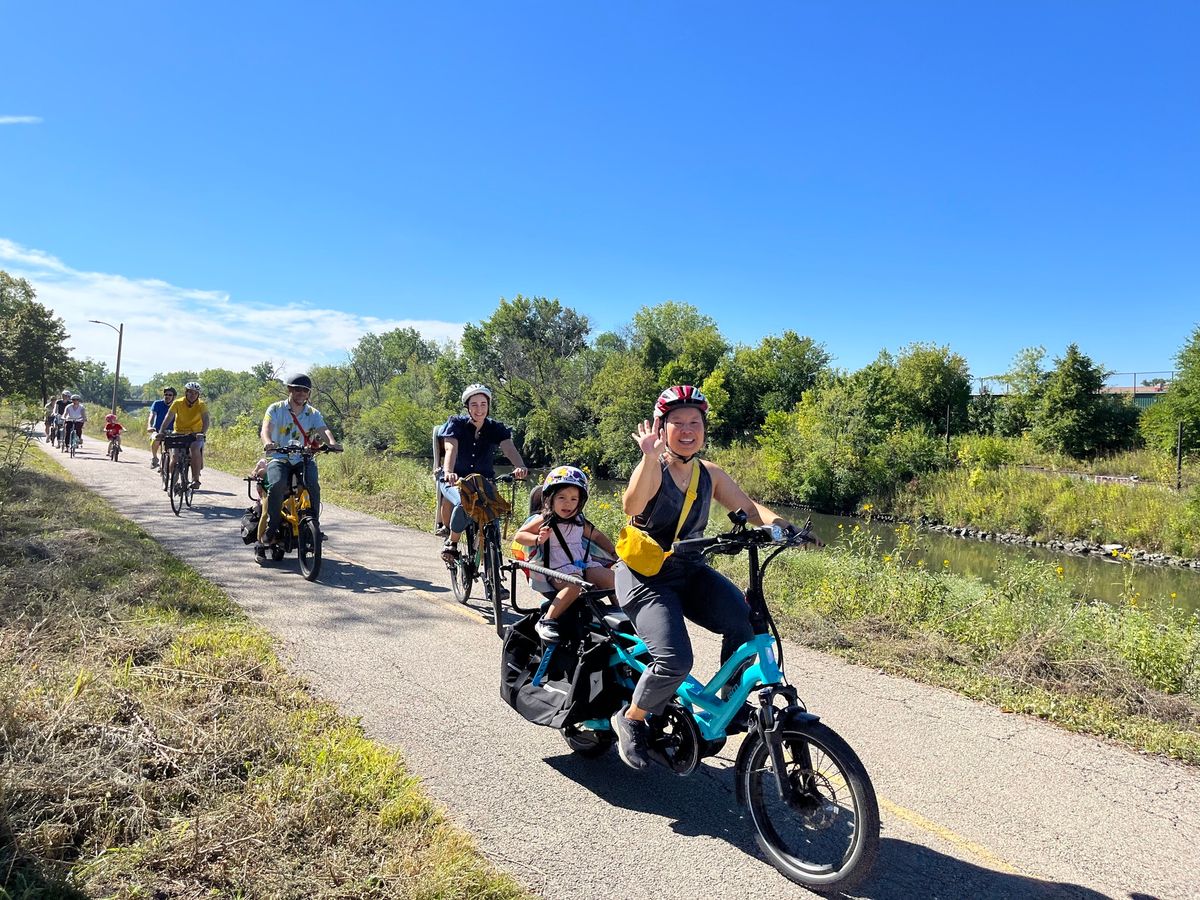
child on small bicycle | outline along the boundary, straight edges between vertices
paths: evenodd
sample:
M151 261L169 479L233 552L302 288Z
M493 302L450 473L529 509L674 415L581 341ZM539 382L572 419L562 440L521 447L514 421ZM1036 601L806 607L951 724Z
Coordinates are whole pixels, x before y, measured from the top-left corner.
M611 540L584 517L582 511L588 496L588 480L585 473L573 466L558 466L548 473L541 488L541 512L529 518L514 536L514 542L538 550L533 561L553 570L583 578L601 590L611 590L614 584L613 573L598 561L589 560L584 541L593 543L609 554L616 555ZM545 642L557 642L561 638L558 620L580 595L580 587L531 573L533 588L551 601L534 629Z
M118 421L116 414L110 413L105 416L105 434L110 443L110 452L111 452L113 442L120 448L121 442L120 435L124 428Z

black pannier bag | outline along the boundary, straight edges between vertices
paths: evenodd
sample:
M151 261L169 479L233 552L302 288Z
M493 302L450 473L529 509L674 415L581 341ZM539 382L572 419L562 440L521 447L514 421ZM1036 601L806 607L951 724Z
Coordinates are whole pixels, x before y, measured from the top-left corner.
M249 507L240 519L240 531L243 542L248 545L257 542L258 527L262 510L261 503L257 503L253 506Z
M533 629L541 614L534 613L521 619L509 629L501 652L501 698L530 722L559 729L590 719L607 719L622 706L622 691L615 682L613 669L607 664L614 650L605 643L592 643L576 638L568 638L556 644L545 645Z

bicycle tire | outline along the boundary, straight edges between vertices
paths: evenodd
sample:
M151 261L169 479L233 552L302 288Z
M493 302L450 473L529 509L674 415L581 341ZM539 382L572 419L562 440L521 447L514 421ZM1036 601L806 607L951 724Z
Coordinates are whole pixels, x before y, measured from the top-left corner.
M462 604L466 604L471 596L474 582L477 576L476 570L474 540L475 532L473 527L469 527L463 534L465 548L465 552L461 552L457 559L447 563L450 573L452 589L457 600Z
M79 443L77 435L73 431L70 440L69 454L71 458L75 457L77 449Z
M183 505L183 488L180 476L180 471L183 467L181 464L177 463L172 466L171 470L170 483L168 492L172 509L176 516L180 516Z
M301 572L304 578L310 582L316 581L320 572L322 560L322 549L320 532L314 519L306 517L299 522L299 534L297 538L297 553Z
M495 627L498 636L503 637L504 631L502 607L500 558L498 524L494 520L484 529L483 546L483 575L485 596L492 606Z
M190 509L193 505L195 489L192 486L192 481L190 475L190 469L185 469L185 474L182 482L183 490L183 495L186 506Z
M759 846L773 866L788 879L818 893L841 892L853 888L869 874L878 855L880 826L877 800L870 778L854 751L841 737L821 722L786 725L782 730L783 752L788 760L788 776L796 793L787 803L780 798L767 744L756 729L746 740L752 743L745 751L746 766L737 773L739 794L747 806Z
M610 731L597 731L581 729L577 726L569 726L560 730L561 736L573 753L588 759L599 758L609 751L615 742L615 735Z

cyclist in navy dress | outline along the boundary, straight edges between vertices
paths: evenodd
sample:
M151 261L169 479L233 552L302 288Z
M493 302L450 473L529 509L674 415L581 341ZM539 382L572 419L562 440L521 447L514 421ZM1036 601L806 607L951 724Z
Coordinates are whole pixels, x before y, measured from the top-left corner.
M493 399L492 390L481 384L471 384L463 391L461 399L468 414L451 416L441 430L445 451L439 486L440 493L453 505L450 521L450 533L443 546L442 558L449 563L459 556L457 544L468 522L456 484L460 478L477 472L489 479L495 477L493 459L498 447L514 467L513 474L518 479L526 478L527 470L523 460L512 439L511 428L489 417Z
M633 570L622 560L614 568L617 598L653 659L639 678L629 705L614 715L611 722L618 739L620 756L627 765L640 770L649 766L646 715L660 713L693 667L693 654L685 618L722 635L721 663L753 636L749 608L742 591L727 578L710 567L699 552L680 550L667 557L659 573L648 577ZM653 423L645 420L632 435L642 454L623 497L623 507L634 523L668 551L674 541L704 536L712 500L728 510L744 510L751 525L776 524L787 527L790 523L750 498L718 464L696 458L704 445L708 404L700 390L685 384L664 390L656 402ZM699 466L696 497L681 526L679 521L695 465Z

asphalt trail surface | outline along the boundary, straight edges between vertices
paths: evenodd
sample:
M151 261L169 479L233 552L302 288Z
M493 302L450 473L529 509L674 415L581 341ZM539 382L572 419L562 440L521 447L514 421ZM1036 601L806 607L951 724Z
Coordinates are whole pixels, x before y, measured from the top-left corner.
M194 507L176 518L144 451L127 449L116 464L104 457L104 443L88 438L76 459L48 450L77 478L225 591L280 640L282 658L379 741L402 749L411 769L494 863L546 898L762 898L814 896L781 877L762 857L735 800L732 767L740 737L686 779L657 768L639 774L624 767L615 752L593 761L572 755L556 731L528 724L499 700L499 640L481 608L456 604L433 535L395 526L358 512L325 506L326 556L319 584L304 582L293 554L280 563L257 564L238 534L238 519L248 504L244 481L207 469ZM1200 898L1200 771L984 706L955 695L788 645L788 675L810 707L854 746L872 775L880 801L883 829L881 853L873 875L854 895L872 898ZM715 668L718 640L696 629L697 671L705 675Z

